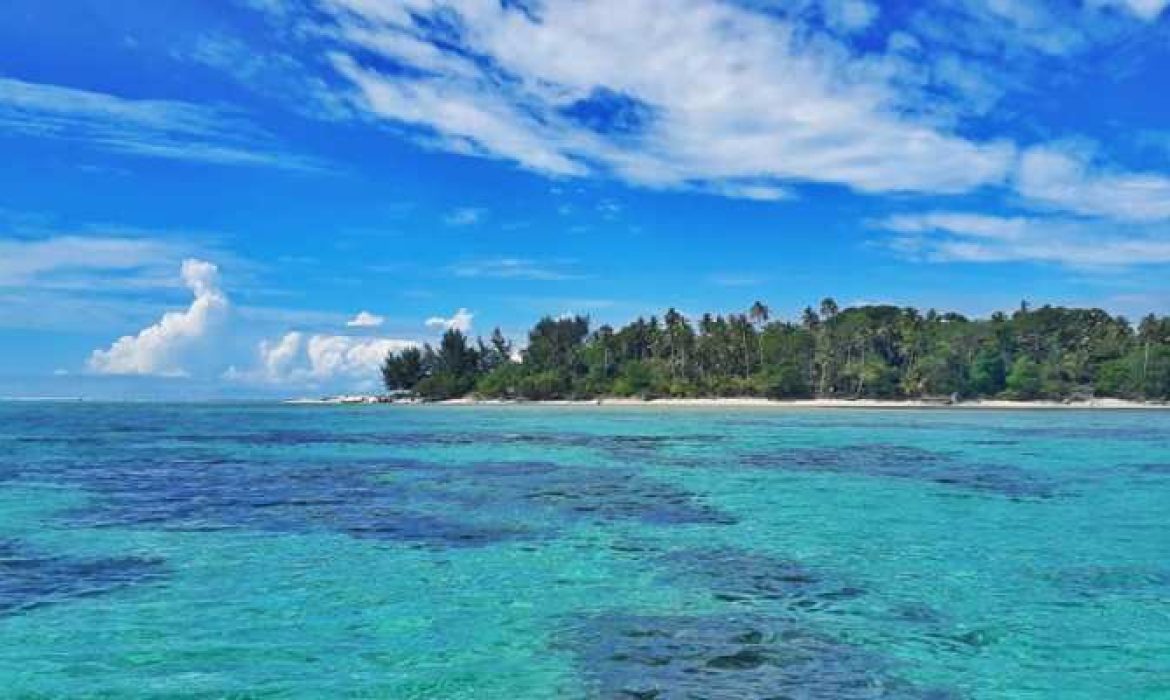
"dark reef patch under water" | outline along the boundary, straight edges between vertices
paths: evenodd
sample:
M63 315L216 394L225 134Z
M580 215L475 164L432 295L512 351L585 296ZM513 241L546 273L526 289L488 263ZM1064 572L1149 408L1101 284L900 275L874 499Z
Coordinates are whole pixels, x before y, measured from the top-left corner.
M403 487L376 478L382 470L368 464L341 462L312 467L221 461L148 459L107 461L100 470L70 469L67 474L98 496L92 502L65 513L72 525L88 527L124 526L197 531L236 529L279 532L333 531L363 538L390 539L429 545L476 546L527 535L526 530L513 524L495 524L445 517L411 508Z
M659 552L654 560L664 583L709 590L714 600L732 612L677 615L642 615L611 612L576 619L566 646L573 650L584 675L593 682L598 697L671 699L714 698L783 698L809 700L875 700L885 698L911 700L942 700L962 697L953 690L921 688L902 679L888 657L840 640L801 620L808 611L831 612L846 602L864 595L864 591L795 561L733 549L700 548ZM655 547L630 543L617 550L633 554L654 553Z
M181 433L174 436L175 440L192 444L231 444L265 446L290 446L327 444L370 445L406 448L529 445L541 448L583 448L625 455L640 453L650 455L665 447L677 446L703 446L727 440L726 436L714 434L688 435L623 434L600 434L565 432L544 432L437 431L428 433L395 431L375 432L330 432L306 429L274 429L227 433Z
M709 589L716 600L735 604L780 604L786 609L821 609L833 607L841 602L865 595L863 590L795 561L745 551L712 548L683 550L667 553L660 560L664 572L662 577L671 582L683 582Z
M440 487L433 495L440 499L449 499L471 507L489 507L538 508L560 512L563 516L604 521L634 519L653 524L733 524L735 519L706 504L695 494L672 484L646 477L633 470L608 467L585 467L538 462L504 462L475 465L465 468L447 468L430 471L421 482L429 488Z
M899 678L891 664L881 655L844 643L793 622L748 615L656 616L609 614L584 619L570 643L599 697L666 700L701 698L786 698L806 700L950 700L962 696L950 690L919 688Z
M76 484L96 497L64 514L72 525L84 527L126 526L201 531L236 529L283 532L334 531L357 537L386 539L428 546L463 547L485 545L508 540L553 536L561 525L584 519L596 521L637 520L651 524L730 524L736 521L685 489L626 468L565 465L543 462L505 462L449 464L410 460L361 461L340 459L326 462L233 461L185 449L98 460L70 459L46 460L33 467L0 462L0 481L28 477L33 471L41 482Z
M1137 465L1137 470L1144 474L1147 474L1159 476L1170 476L1170 463L1149 463Z
M38 553L13 540L0 540L0 615L11 614L75 598L96 596L137 584L161 581L168 575L161 559L128 557L81 559Z
M879 444L864 444L838 447L808 448L790 448L740 456L739 464L746 467L795 471L852 474L873 477L922 481L979 493L986 493L1015 498L1049 498L1058 494L1055 484L1032 472L1005 465L968 462L951 455L914 447Z
M1165 431L1159 428L1150 428L1140 425L1118 425L1096 426L1092 425L1070 426L1055 425L1037 426L1033 425L1028 427L1002 426L992 426L991 430L1004 435L1017 436L1021 439L1033 442L1040 440L1082 440L1136 442L1163 442L1166 437Z
M1047 578L1067 595L1085 599L1095 599L1113 596L1141 597L1164 600L1170 599L1170 568L1150 569L1096 565L1065 569L1050 573Z

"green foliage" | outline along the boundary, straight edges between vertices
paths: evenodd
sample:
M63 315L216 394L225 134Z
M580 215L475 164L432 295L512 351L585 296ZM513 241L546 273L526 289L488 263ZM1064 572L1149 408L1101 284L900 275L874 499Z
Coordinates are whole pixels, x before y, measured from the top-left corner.
M1135 368L1134 358L1127 357L1111 360L1102 364L1097 373L1096 389L1099 394L1109 396L1132 397L1140 393L1137 378L1140 372L1140 366Z
M391 354L386 357L382 367L383 382L386 388L391 391L402 390L413 390L426 374L423 364L423 354L416 346L405 349L396 355Z
M554 319L550 317L542 318L529 333L529 343L524 353L524 363L538 371L550 370L567 371L572 374L581 369L581 352L589 330L589 322L587 318L577 316L572 318Z
M489 398L511 399L519 397L525 376L524 370L520 364L508 361L491 369L481 376L476 384L475 392L482 397Z
M469 393L475 385L481 369L479 352L469 346L466 336L458 330L450 329L443 334L438 350L426 345L421 352L416 348L409 348L387 357L382 366L383 383L388 390L410 390L420 396L430 399L446 399L460 397Z
M1170 397L1170 345L1163 344L1155 346L1151 345L1146 352L1138 351L1142 359L1138 385L1141 395L1149 397Z
M654 374L649 363L642 360L630 360L623 365L612 386L612 394L621 397L631 397L635 396L648 397L653 393L654 379Z
M965 393L977 396L994 396L1003 391L1006 385L1006 370L1002 355L996 348L983 348L976 355L971 367L970 374Z
M808 398L811 394L811 389L807 381L808 377L804 368L793 362L787 362L768 369L757 376L756 389L756 394L775 399Z
M523 374L518 385L518 394L523 398L535 400L543 400L567 398L570 394L571 388L567 375L554 369L540 371L528 372Z
M1015 360L1006 380L1006 387L1014 399L1033 399L1040 396L1044 384L1039 363L1027 356L1021 356Z
M457 398L467 395L471 390L474 384L474 380L471 376L466 377L444 373L424 377L415 387L415 392L423 397L434 400L440 400Z
M672 308L660 317L640 318L618 329L605 325L591 332L587 317L542 318L528 334L528 343L517 362L511 342L497 329L488 340L472 342L456 329L445 333L438 347L411 348L388 357L382 368L383 382L389 390L409 390L432 400L475 393L485 397L532 399L585 398L597 396L654 397L724 396L894 398L951 396L1061 399L1088 395L1170 399L1170 319L1146 316L1135 330L1126 320L1097 309L1032 308L1025 304L1011 316L998 312L986 320L970 320L958 314L883 305L841 308L830 298L804 310L798 322L771 320L772 310L758 301L745 313L720 316L707 314L692 322Z

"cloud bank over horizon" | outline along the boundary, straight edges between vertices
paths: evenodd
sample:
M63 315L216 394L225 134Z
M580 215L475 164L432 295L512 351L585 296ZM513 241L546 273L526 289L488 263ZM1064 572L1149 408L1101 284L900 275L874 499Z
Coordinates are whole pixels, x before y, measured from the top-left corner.
M254 369L239 370L232 366L224 374L226 379L244 383L278 385L293 388L314 389L341 386L357 390L375 390L378 386L378 371L388 354L421 345L415 341L395 339L322 334L308 334L298 331L290 331L279 338L262 340L257 347L257 363Z
M122 336L105 349L94 349L85 365L89 371L101 375L131 375L178 378L201 374L208 377L217 375L231 382L297 389L339 388L370 389L375 387L378 369L388 353L421 345L420 341L353 335L289 331L276 338L259 340L255 348L255 364L240 370L234 363L223 368L230 358L217 351L217 345L233 332L229 319L232 306L220 283L219 270L214 263L188 258L182 264L179 276L195 297L186 311L168 311L159 320L135 334ZM363 310L345 324L348 328L369 329L380 327L385 319ZM441 327L469 330L471 315L461 308L452 319L442 319Z

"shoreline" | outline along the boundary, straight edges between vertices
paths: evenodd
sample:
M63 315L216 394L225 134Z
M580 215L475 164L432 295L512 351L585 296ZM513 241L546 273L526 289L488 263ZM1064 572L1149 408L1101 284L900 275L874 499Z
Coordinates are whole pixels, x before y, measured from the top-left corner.
M613 397L587 400L520 400L463 398L434 401L405 400L387 401L371 396L346 396L323 399L290 399L282 403L298 405L393 405L471 407L565 407L674 409L681 408L760 408L800 410L809 409L834 409L900 410L911 409L952 410L1161 410L1170 409L1170 404L1145 402L1112 398L1101 398L1070 402L1042 400L1022 401L991 399L954 402L909 399L904 400L870 399L772 399L751 397L733 398L674 398L646 399Z

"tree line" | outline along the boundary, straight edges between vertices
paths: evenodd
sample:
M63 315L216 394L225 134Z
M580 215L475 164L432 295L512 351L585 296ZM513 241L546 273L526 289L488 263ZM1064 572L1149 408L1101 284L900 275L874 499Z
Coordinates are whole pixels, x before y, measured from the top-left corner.
M447 330L437 347L409 348L387 357L381 370L386 389L410 392L429 400L475 395L486 398L581 399L605 396L635 397L902 398L942 397L1064 400L1100 396L1153 400L1170 399L1170 318L1148 315L1136 325L1102 310L1045 306L1033 309L1025 302L1013 314L997 313L986 319L971 319L959 314L880 305L840 309L833 299L824 299L818 309L806 308L798 321L773 320L768 306L757 301L747 312L688 319L672 308L660 317L640 318L618 329L605 324L593 329L588 317L541 318L529 332L527 346L518 352L497 328L488 340L472 340L459 330Z

